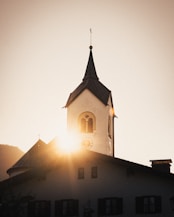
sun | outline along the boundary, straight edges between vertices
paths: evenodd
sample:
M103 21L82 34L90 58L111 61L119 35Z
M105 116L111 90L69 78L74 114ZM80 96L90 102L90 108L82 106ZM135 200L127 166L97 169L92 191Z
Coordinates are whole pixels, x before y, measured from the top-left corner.
M79 151L81 148L81 142L79 134L71 131L65 130L66 131L62 132L61 133L58 137L58 143L57 147L59 152L64 153L73 153Z

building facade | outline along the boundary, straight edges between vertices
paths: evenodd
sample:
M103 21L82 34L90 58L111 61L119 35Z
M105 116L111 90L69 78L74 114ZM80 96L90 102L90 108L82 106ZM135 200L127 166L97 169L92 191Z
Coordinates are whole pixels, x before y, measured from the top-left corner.
M152 167L149 167L114 157L114 119L115 115L112 100L111 91L104 86L99 80L95 69L92 52L92 47L90 47L90 53L88 62L84 77L81 83L70 95L66 103L67 113L67 123L69 131L75 131L79 133L81 137L81 147L78 151L66 154L56 151L57 141L56 139L47 144L40 140L17 162L12 167L8 169L9 178L0 183L0 216L37 217L80 217L84 216L89 217L110 217L120 216L124 217L135 216L160 216L174 216L174 174L170 173L171 159L164 160L152 161Z

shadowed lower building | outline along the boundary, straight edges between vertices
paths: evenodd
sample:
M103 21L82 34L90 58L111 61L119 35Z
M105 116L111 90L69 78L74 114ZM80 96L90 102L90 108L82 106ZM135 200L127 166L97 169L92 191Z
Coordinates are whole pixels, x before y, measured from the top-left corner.
M80 149L75 152L66 153L62 153L59 148L59 141L56 139L47 144L40 140L17 162L12 167L8 169L9 178L0 183L0 216L45 217L50 217L87 216L85 217L96 216L102 217L111 216L162 216L174 216L174 174L170 173L170 164L173 162L169 159L161 160L152 160L152 167L142 165L122 159L114 157L114 119L115 115L112 100L111 91L100 82L95 69L92 51L92 47L90 47L90 54L86 70L82 81L78 87L70 94L65 107L67 108L67 121L68 129L78 134L80 138Z

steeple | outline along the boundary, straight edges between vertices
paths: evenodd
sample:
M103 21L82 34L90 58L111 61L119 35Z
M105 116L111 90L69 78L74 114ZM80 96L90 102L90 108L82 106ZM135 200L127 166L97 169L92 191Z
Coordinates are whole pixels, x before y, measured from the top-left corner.
M94 47L90 46L89 49L90 47L90 51L89 58L85 74L83 80L84 81L90 79L92 79L99 80L97 75L95 67L93 58L92 49Z
M67 109L67 126L70 131L77 131L81 138L81 145L84 147L93 151L112 156L114 156L114 112L111 91L104 85L100 82L96 72L94 61L93 59L92 46L90 46L90 51L86 69L84 76L81 83L77 87L70 95L65 106Z
M107 105L109 97L111 93L111 91L107 88L100 82L96 72L95 66L93 58L92 49L94 47L90 46L90 52L88 61L86 69L85 74L81 83L70 95L65 106L66 107L68 107L76 98L78 96L86 89L87 89L95 95L103 104Z

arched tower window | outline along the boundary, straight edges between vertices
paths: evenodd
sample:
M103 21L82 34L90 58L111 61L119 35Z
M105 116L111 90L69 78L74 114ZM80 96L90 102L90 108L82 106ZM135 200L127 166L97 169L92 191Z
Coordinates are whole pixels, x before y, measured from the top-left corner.
M85 113L81 113L79 117L79 126L80 132L85 133L93 133L96 128L96 119L93 113L89 112L83 112Z
M93 132L93 120L94 119L90 118L88 120L88 132L91 133Z
M82 118L80 122L80 130L81 132L85 132L86 130L86 122L85 118Z

